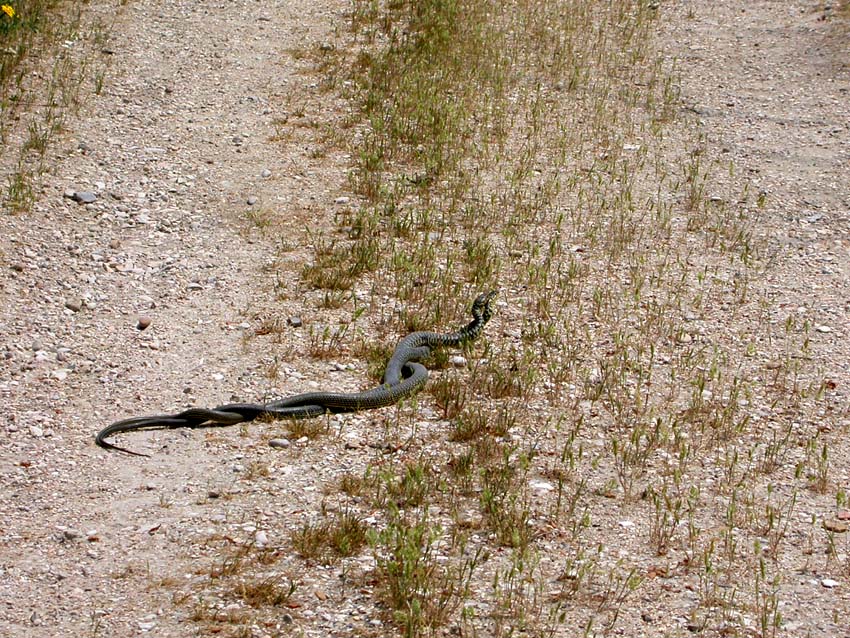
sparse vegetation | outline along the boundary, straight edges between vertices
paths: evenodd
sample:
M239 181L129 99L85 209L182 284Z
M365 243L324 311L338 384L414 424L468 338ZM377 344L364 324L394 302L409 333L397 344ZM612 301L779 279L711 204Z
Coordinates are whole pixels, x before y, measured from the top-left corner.
M80 97L90 91L96 94L102 91L105 78L106 66L102 52L111 28L95 13L86 11L86 4L66 2L62 0L29 0L25 2L3 3L0 12L0 142L3 148L0 164L7 176L1 200L10 213L26 212L34 201L40 177L47 169L47 151L52 140L62 131L67 114L76 112L82 103Z
M345 89L360 111L347 140L354 161L349 182L361 206L340 221L344 239L313 238L314 260L302 273L306 285L337 292L370 285L376 298L390 290L407 311L383 315L382 332L398 333L452 322L469 291L498 286L508 303L501 321L518 326L518 338L488 338L484 363L458 374L445 370L431 381L428 392L448 425L443 437L454 446L423 463L393 462L367 480L348 475L342 493L382 505L384 519L370 541L376 556L375 590L404 636L425 636L456 622L463 635L559 632L559 626L581 627L588 636L613 631L633 609L624 605L635 590L657 594L656 573L668 576L676 560L699 587L691 613L693 628L774 636L781 626L782 568L788 521L801 488L829 492L829 445L806 425L823 398L815 372L805 366L809 327L790 318L784 328L754 319L771 307L758 282L764 250L754 231L766 199L719 161L702 133L681 121L676 66L653 47L659 8L650 2L431 0L417 3L354 2L350 46L300 56L316 60L327 88ZM542 542L552 536L568 538L577 549L560 574L541 563ZM608 556L618 517L640 528L624 554ZM331 357L347 337L344 329L312 336L316 356ZM363 345L373 379L379 377L385 348ZM705 484L706 462L719 469L718 480ZM305 527L298 537L305 546L318 529ZM493 584L486 595L471 584L490 578Z

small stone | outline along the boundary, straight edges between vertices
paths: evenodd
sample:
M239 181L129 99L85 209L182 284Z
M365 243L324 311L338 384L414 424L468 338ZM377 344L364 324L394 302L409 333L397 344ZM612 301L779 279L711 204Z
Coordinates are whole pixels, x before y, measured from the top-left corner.
M554 490L555 488L553 484L549 482L541 480L533 480L530 482L530 486L533 490L541 492L549 492Z
M256 532L255 537L255 545L260 548L262 548L268 545L268 537L265 531L260 530Z
M233 143L238 146L242 145L244 140L242 136L240 135L235 135L232 139Z
M271 439L268 443L270 447L277 448L289 448L291 444L289 440L285 438L276 438L275 439Z
M843 510L838 512L837 516L836 516L838 520L845 521L850 521L850 510Z
M320 600L323 601L327 600L327 594L322 590L318 589L314 591L315 596Z
M246 202L249 206L253 206L257 203L258 199L256 196L249 196L246 201Z
M290 614L286 613L284 613L281 617L281 621L285 624L292 624L293 622L293 618Z
M74 199L76 191L74 189L70 188L66 189L63 193L63 197L67 199Z
M815 330L821 333L828 333L832 332L832 328L828 326L824 325L818 325Z
M302 319L298 316L293 316L288 318L287 323L291 326L297 328L302 326L303 324Z
M39 438L43 437L44 433L43 429L38 426L34 425L29 427L30 434L34 437Z
M63 535L64 540L74 540L80 536L80 532L73 528L62 529Z
M38 339L37 339L32 342L31 349L36 352L42 350L44 350L44 345L42 341Z
M342 197L337 197L334 202L335 204L340 205L344 205L349 203L350 199L349 197L345 196L340 196Z
M109 248L115 250L119 249L121 246L121 241L118 239L112 239L109 243Z
M140 631L144 632L148 632L155 628L156 622L150 621L152 622L143 622L139 621L138 624Z
M145 330L147 328L151 325L152 321L151 317L143 315L138 318L138 320L136 328L141 331Z
M460 355L454 355L450 357L449 361L454 367L461 368L465 367L467 364L466 358Z
M51 376L56 379L60 381L64 381L67 377L70 372L70 370L64 368L60 368L51 372Z
M219 491L215 490L211 490L209 491L208 492L207 497L211 499L217 499L221 497L221 493Z
M271 176L271 171L268 169L263 169L261 173L261 177L263 178L267 178Z
M825 578L820 582L823 587L831 589L837 587L839 584L839 582L833 579L829 578Z
M348 439L345 444L345 449L352 450L356 450L361 449L363 445L361 441L357 439Z
M80 311L83 307L83 303L81 299L72 299L66 301L64 305L68 309L75 313Z
M201 290L203 289L203 285L197 282L190 282L187 287L190 290Z
M97 198L96 194L90 191L77 191L73 193L72 199L77 202L83 204L87 204L95 202Z
M850 523L841 520L835 519L825 520L823 524L824 529L831 532L836 533L843 533L847 532L850 527Z

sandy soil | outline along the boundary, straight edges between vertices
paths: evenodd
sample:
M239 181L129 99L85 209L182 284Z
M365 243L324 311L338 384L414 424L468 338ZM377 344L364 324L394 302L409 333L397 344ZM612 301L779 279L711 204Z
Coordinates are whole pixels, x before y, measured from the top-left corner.
M131 446L154 455L148 460L107 453L92 444L95 431L117 418L330 387L353 391L363 383L363 361L323 362L301 356L310 333L335 320L333 311L317 312L316 293L302 291L298 271L310 258L308 228L333 229L334 213L345 207L347 156L324 148L306 114L280 134L281 123L308 105L324 123L344 116L349 105L325 92L318 101L317 79L292 51L333 41L345 22L346 2L164 0L154 8L140 2L123 8L108 47L114 52L105 88L56 144L55 166L32 213L0 216L2 358L0 392L5 407L0 432L0 634L11 636L188 636L198 632L181 597L223 544L210 538L252 539L260 545L285 546L289 533L323 505L322 487L342 469L362 470L375 453L368 445L382 417L362 414L346 418L342 435L270 450L263 439L282 432L276 425L252 426L245 431L139 433ZM767 196L765 228L773 255L768 275L779 308L806 307L822 331L812 350L846 401L850 372L848 337L850 262L850 74L846 34L818 2L677 1L663 4L667 49L680 61L685 103L696 114L711 147L722 150ZM294 558L284 562L301 581L300 605L252 635L358 635L381 631L381 619L367 590L346 589L335 569L305 565ZM786 636L837 635L850 607L850 577L829 590L802 578L798 608L786 610ZM298 316L305 324L263 339L251 337L266 321ZM640 631L679 636L679 625L662 621ZM834 479L850 487L850 464L839 457ZM79 204L66 196L75 191L96 193L94 204ZM268 474L259 482L244 479L259 462ZM150 327L138 330L139 318L150 318ZM423 421L437 417L424 405Z

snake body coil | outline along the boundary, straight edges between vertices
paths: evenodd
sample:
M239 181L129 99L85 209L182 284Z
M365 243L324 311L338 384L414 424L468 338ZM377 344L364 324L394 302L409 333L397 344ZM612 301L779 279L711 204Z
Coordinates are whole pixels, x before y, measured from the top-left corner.
M477 296L472 308L473 321L453 333L443 334L425 331L410 333L399 342L386 367L382 385L366 391L351 393L313 392L301 394L264 404L238 403L226 404L213 409L191 408L176 414L129 418L114 423L102 429L95 437L96 444L103 448L116 450L139 456L149 456L113 445L105 439L116 433L149 429L161 429L229 426L259 418L286 419L312 418L331 413L344 413L389 406L421 390L428 378L428 371L419 361L426 358L434 348L456 347L477 339L493 314L492 301L496 293L488 292Z

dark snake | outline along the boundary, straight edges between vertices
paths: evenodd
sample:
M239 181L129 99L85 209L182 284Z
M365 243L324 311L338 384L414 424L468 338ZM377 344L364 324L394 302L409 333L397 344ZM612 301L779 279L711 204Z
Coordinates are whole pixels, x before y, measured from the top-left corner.
M224 427L259 419L299 419L312 418L328 414L346 413L389 406L420 391L428 380L428 371L419 361L427 358L433 349L460 346L477 339L494 313L493 302L496 291L479 294L471 309L473 320L462 328L448 334L420 331L409 334L398 343L386 367L381 385L369 390L355 393L309 392L264 404L238 403L224 404L213 409L191 408L173 415L161 415L129 418L115 422L101 430L95 437L96 444L105 449L115 450L138 456L150 456L114 445L105 439L117 433L153 429Z

